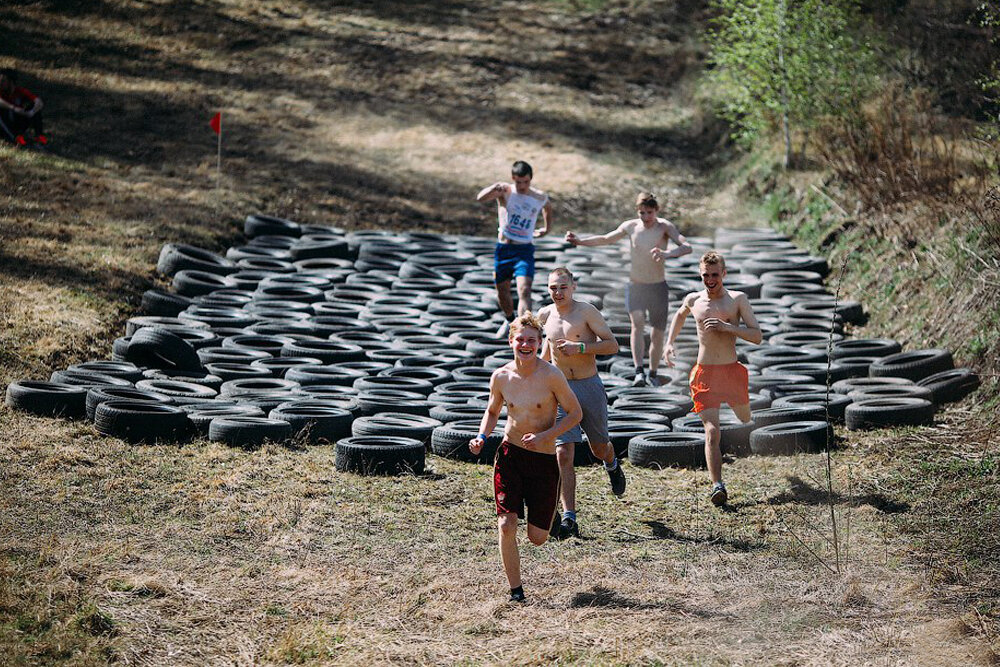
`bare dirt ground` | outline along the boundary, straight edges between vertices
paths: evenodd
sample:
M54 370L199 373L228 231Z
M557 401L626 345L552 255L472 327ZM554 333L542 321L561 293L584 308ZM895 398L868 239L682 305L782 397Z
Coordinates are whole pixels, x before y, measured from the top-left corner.
M0 653L5 664L502 664L996 664L997 641L962 585L934 579L900 519L927 502L927 492L900 462L924 456L914 432L889 432L852 440L834 456L834 495L827 494L824 457L739 460L728 468L735 501L729 513L709 510L704 472L629 470L631 488L624 502L612 499L599 469L584 470L579 483L584 539L523 550L528 606L508 606L496 552L488 469L434 459L431 475L373 480L334 472L332 447L233 450L203 441L182 447L134 447L98 436L88 424L33 418L0 409ZM144 289L159 282L152 269L162 242L185 241L219 250L235 242L244 215L261 212L352 228L414 229L490 234L492 214L472 201L477 189L504 176L513 159L527 158L556 203L556 229L603 230L629 215L635 191L648 188L666 197L683 231L694 234L748 221L731 193L714 189L709 178L721 159L719 128L696 109L690 75L701 63L693 30L704 18L698 2L563 3L559 2L104 2L29 2L0 7L0 59L19 68L47 101L52 150L44 155L0 149L0 383L47 374L72 362L106 357ZM217 181L215 137L206 124L217 109L224 112L223 174ZM941 421L943 431L968 417L958 410Z

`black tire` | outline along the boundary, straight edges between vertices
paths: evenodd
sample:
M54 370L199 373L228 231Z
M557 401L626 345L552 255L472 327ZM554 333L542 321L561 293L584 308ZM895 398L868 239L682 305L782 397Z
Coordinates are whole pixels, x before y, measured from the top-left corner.
M110 361L105 361L90 361L72 365L67 368L68 371L94 372L114 377L117 377L132 383L143 379L143 374L141 369L134 364L128 362Z
M327 340L309 340L287 343L281 347L281 357L303 357L319 359L325 364L337 364L346 362L363 361L367 358L365 351L361 346Z
M682 432L667 432L637 436L628 441L628 459L631 464L638 467L660 469L669 467L706 468L704 436L698 433Z
M393 412L428 416L431 405L425 396L417 392L393 389L376 389L360 392L357 396L359 411L364 417L385 412Z
M831 387L835 392L846 395L858 389L870 387L883 386L911 386L915 384L913 381L905 378L887 377L876 378L864 377L850 378L833 383Z
M922 349L908 352L904 352L884 357L871 365L869 372L871 377L901 377L916 381L941 372L954 369L954 363L950 351L942 349Z
M385 436L411 438L422 442L425 446L429 444L434 429L444 424L439 420L424 416L401 413L381 413L376 415L358 418L351 426L351 432L353 436Z
M206 371L220 378L223 382L240 379L267 378L274 377L273 373L270 369L249 365L227 362L205 364Z
M425 450L422 443L413 439L382 436L358 436L341 439L336 445L335 466L338 471L355 473L362 475L381 475L422 474L425 466Z
M875 399L852 403L845 411L845 419L846 427L850 430L858 430L893 426L918 425L932 425L935 409L931 402L923 399L911 398Z
M875 387L870 387L853 390L846 395L855 402L859 402L867 400L883 398L901 398L905 397L922 399L927 400L933 403L933 391L929 388L915 384L913 385L902 385Z
M756 424L752 421L744 424L734 417L730 418L720 417L720 446L722 453L737 456L750 456L749 436ZM674 432L681 432L700 433L704 439L704 427L698 415L691 415L672 421Z
M829 419L835 423L842 424L847 406L854 401L845 395L834 392L827 393L823 391L819 392L789 395L775 400L772 404L772 408L798 407L804 405L818 405L825 408Z
M227 275L240 270L233 261L213 252L193 246L184 244L165 244L161 250L157 264L157 271L162 274L171 277L183 270L190 270L221 275Z
M496 452L503 440L502 428L498 427L494 432L488 435L486 442L478 455L473 455L468 448L469 441L477 436L480 420L460 420L445 424L434 429L431 439L431 448L433 453L441 457L476 463L492 464L495 458Z
M957 368L931 375L920 380L918 384L931 390L934 403L939 404L959 401L977 389L980 385L979 376L969 368Z
M179 329L187 330L190 329L199 329L208 331L210 327L204 323L198 323L187 320L183 320L177 317L155 316L137 316L129 318L126 322L126 336L129 337L141 328L148 327L153 327L175 331Z
M117 437L130 443L174 442L188 437L191 433L192 426L185 412L175 406L152 402L117 399L105 401L96 407L94 419L95 427L100 434Z
M218 393L212 388L199 384L169 380L144 380L137 383L135 388L161 394L171 397L175 404L183 405L208 402L214 400Z
M223 276L202 271L184 270L178 272L173 278L173 287L176 292L184 296L193 297L210 294L218 290L232 287L234 283Z
M394 376L377 375L373 377L360 378L352 385L359 393L372 390L389 389L415 392L427 396L433 391L434 387L430 381L414 378Z
M290 424L293 435L313 444L324 441L334 443L351 434L351 426L354 419L352 412L344 408L292 402L280 405L269 413L269 418L283 420Z
M780 406L763 409L753 412L753 422L756 428L785 423L800 421L826 420L826 410L824 406L816 403L804 404L795 401L792 406Z
M474 420L482 417L484 410L478 407L469 405L441 404L431 406L429 413L429 417L444 423L467 420Z
M778 423L755 429L750 436L750 446L753 454L761 456L788 456L803 453L819 453L827 450L833 443L833 429L827 421L816 420Z
M884 357L901 352L901 345L896 341L889 339L846 339L841 341L834 343L831 349L831 358L836 359L844 357Z
M349 387L360 378L364 378L368 375L365 371L347 368L337 365L323 365L319 366L306 366L289 369L285 374L285 379L297 382L304 387L312 385L338 385Z
M223 383L219 392L221 396L233 399L241 395L263 392L283 392L296 390L301 386L296 382L285 379L270 377L272 378L257 378L233 380Z
M288 440L292 434L292 429L289 423L282 420L259 417L217 417L209 423L209 439L215 441L242 448L251 448L259 446L268 441L281 443Z
M97 407L102 403L111 400L127 400L135 402L148 402L162 404L173 404L173 399L166 395L130 387L116 387L99 386L90 389L87 393L85 404L87 418L94 421Z
M782 346L763 346L747 354L747 362L762 369L768 366L781 364L821 362L826 360L826 354L825 350L808 349Z
M12 382L7 386L5 401L9 407L36 415L71 418L81 418L86 416L86 397L89 389L82 386L25 380Z
M656 423L638 423L632 420L622 422L609 419L608 428L609 435L616 457L623 459L628 456L629 444L634 437L650 436L666 433L671 430L668 426ZM596 459L591 452L590 458L596 463ZM590 450L589 445L583 445L584 449Z
M195 432L202 437L207 437L211 420L221 417L265 417L265 413L258 407L251 405L224 405L220 407L214 407L210 404L205 404L205 406L195 410L189 411L185 410L189 420L192 424Z
M144 292L141 299L141 306L143 311L149 315L154 316L160 316L175 317L191 305L193 301L188 297L168 292L158 289L152 289Z
M208 347L197 350L197 355L201 364L234 363L238 364L242 363L248 365L257 360L273 358L270 354L264 351L238 347L223 347Z
M302 236L302 228L298 223L284 219L266 215L248 215L244 222L244 234L251 238L262 236L284 236L297 238Z
M96 372L68 370L53 371L50 377L50 382L58 384L64 384L84 387L88 389L98 386L111 386L132 387L133 383L123 378L108 375Z
M812 378L813 382L826 384L828 380L832 383L849 377L848 370L835 361L822 361L818 362L797 362L782 364L777 364L764 368L762 372L763 377L777 374L798 375L804 375Z
M195 371L203 369L198 353L192 345L176 334L168 330L154 327L143 327L136 331L130 339L126 353L126 359L136 365L145 367Z
M184 371L157 369L149 369L143 373L144 379L155 380L170 380L201 385L209 388L217 392L221 387L223 381L221 377L204 371Z

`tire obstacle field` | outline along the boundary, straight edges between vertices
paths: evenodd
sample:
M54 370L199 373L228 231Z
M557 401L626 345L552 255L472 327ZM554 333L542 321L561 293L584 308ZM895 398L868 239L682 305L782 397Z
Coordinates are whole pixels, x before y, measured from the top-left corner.
M491 238L423 233L351 232L258 215L243 222L247 242L221 255L188 245L168 243L160 253L157 270L172 281L172 290L148 290L142 300L144 314L128 319L125 335L113 342L110 360L91 361L53 372L48 381L20 380L6 387L7 406L39 415L92 420L98 432L134 443L179 442L203 437L238 447L255 447L265 442L336 443L336 468L364 474L421 473L428 454L488 464L501 440L502 420L478 457L468 451L467 442L477 434L492 371L513 358L506 340L495 337L502 319L496 307ZM739 357L749 370L753 421L743 425L730 411L722 413L722 447L730 456L785 455L823 451L832 445L834 422L853 429L932 424L936 408L973 392L980 382L970 369L956 368L947 349L903 350L895 340L850 338L850 331L865 320L861 303L836 299L824 285L829 266L769 229L718 229L714 239L692 238L693 253L666 264L672 307L687 293L699 290L698 257L709 248L721 250L727 262L726 286L749 296L765 338L760 346L737 340ZM660 369L661 387L633 387L625 288L629 278L626 247L577 248L555 239L540 239L536 251L535 309L546 302L545 276L553 267L565 265L578 277L577 298L600 308L622 348L616 356L597 358L607 392L611 438L618 455L641 467L705 466L702 424L692 410L686 378L698 352L694 325L689 320L676 343L677 367ZM592 463L588 447L577 447L577 465Z

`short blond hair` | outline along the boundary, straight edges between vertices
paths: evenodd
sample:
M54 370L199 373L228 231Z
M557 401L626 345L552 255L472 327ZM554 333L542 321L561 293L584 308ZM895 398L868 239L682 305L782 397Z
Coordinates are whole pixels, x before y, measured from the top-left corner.
M703 254L699 263L701 265L710 265L719 264L723 270L726 270L726 265L724 257L718 252L714 250L712 250Z
M528 311L516 317L510 324L509 331L509 339L513 339L517 333L526 328L535 328L541 337L543 327L537 316L530 311Z
M571 270L564 266L560 266L553 269L549 272L549 276L559 275L567 277L570 281L575 283L576 279L574 275Z
M646 207L658 210L660 207L656 197L653 193L645 191L638 193L636 200L636 207Z

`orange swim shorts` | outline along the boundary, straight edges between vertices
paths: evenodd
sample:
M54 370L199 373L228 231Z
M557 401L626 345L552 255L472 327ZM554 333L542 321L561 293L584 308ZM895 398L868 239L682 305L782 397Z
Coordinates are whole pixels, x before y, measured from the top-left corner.
M706 409L717 408L724 402L730 406L749 404L748 385L748 371L739 361L728 364L696 364L692 369L690 375L690 384L691 396L694 403L694 412L699 413Z

